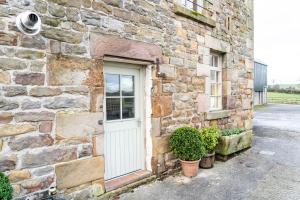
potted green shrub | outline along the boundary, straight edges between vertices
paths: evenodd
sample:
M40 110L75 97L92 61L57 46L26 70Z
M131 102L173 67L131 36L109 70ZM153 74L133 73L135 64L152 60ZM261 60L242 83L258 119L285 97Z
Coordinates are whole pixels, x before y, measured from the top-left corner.
M200 163L200 167L203 168L208 169L213 167L215 159L215 147L216 147L218 143L218 139L220 136L220 131L217 127L213 126L214 127L204 128L199 131L203 142L203 144L206 150L207 154L201 159Z
M203 146L200 134L198 130L194 128L188 127L183 127L175 130L172 134L169 141L169 145L175 156L176 156L180 159L182 168L183 175L189 177L193 177L197 175L198 173L199 167L199 163L201 159L206 152L204 146Z
M10 183L8 178L1 172L0 173L0 199L3 200L11 200L12 198L13 189Z
M216 153L218 154L218 158L225 161L229 158L227 157L232 154L240 151L244 149L248 148L252 146L253 137L252 130L245 131L247 130L244 129L236 128L232 128L234 129L230 129L222 130L221 135L219 139L218 144L216 148Z

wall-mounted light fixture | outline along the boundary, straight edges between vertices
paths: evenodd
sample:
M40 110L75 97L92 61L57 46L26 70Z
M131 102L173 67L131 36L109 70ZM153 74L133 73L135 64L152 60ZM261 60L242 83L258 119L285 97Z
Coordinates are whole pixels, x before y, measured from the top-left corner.
M18 15L16 19L16 25L21 32L27 35L29 35L33 36L38 34L41 30L41 20L39 16L35 13L30 11L26 11Z
M157 77L166 78L166 74L160 71L160 62L159 58L156 58L156 62L154 63L156 66L156 75Z

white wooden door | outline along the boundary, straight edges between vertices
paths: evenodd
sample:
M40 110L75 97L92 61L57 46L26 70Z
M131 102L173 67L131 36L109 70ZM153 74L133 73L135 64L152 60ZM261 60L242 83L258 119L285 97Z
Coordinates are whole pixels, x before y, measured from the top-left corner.
M145 163L144 154L144 136L142 131L143 121L142 123L143 114L142 110L143 106L142 96L143 86L140 75L140 69L137 65L121 64L107 62L104 66L104 71L105 87L104 114L105 118L104 123L104 134L105 142L104 146L105 166L105 180L112 179L144 168Z

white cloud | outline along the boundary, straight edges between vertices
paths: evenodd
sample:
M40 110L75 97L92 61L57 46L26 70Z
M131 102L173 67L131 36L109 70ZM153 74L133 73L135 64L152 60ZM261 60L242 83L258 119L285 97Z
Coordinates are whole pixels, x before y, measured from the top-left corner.
M255 10L255 57L268 64L268 75L269 83L272 83L274 79L276 83L294 83L299 82L300 76L300 63L298 59L300 56L300 1L294 0L287 0L283 1L277 0L254 0Z

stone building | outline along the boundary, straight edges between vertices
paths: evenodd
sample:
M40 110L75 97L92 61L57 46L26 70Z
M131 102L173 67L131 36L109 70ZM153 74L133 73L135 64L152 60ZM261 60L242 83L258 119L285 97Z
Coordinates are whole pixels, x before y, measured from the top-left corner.
M178 127L187 125L199 128L217 124L220 128L241 127L252 130L253 76L253 0L226 0L194 1L198 5L182 0L0 0L0 136L0 168L9 178L13 185L15 199L24 199L29 196L39 199L46 195L50 186L54 186L68 199L87 199L92 196L98 196L119 186L116 178L127 174L136 180L149 175L159 175L176 168L176 160L168 148L168 138L171 132ZM15 25L16 15L27 10L37 12L42 20L42 32L35 36L29 36L20 32Z

